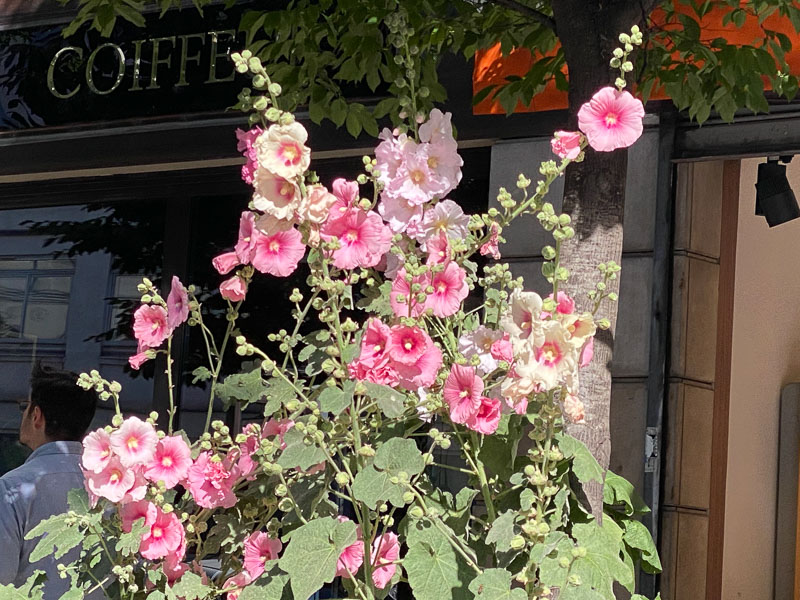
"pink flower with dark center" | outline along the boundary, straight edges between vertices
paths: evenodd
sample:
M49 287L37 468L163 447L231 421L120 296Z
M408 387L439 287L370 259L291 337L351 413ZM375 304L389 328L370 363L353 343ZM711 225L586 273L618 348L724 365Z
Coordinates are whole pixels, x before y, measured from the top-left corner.
M255 245L260 233L255 225L255 218L252 212L248 211L244 211L241 215L237 242L234 249L237 256L241 264L249 264L255 251Z
M434 344L426 332L416 326L412 327L403 325L396 325L391 328L391 336L388 348L391 359L405 365L415 365L426 351Z
M237 275L235 275L220 284L219 288L221 296L226 299L235 302L244 300L247 290L247 286L244 280Z
M455 314L460 309L462 301L469 295L469 289L466 279L466 272L454 262L449 262L443 271L432 274L431 279L432 293L428 294L425 307L432 309L434 316L445 317Z
M301 194L298 185L293 181L283 178L263 168L256 171L254 181L253 207L258 210L282 220L292 219L301 202Z
M240 264L238 256L236 252L228 252L217 256L212 259L212 263L214 267L220 275L224 275L230 272L234 268Z
M157 508L151 501L144 500L124 504L119 507L119 512L122 523L122 530L126 533L130 533L134 522L143 518L145 526L150 527L156 520L158 512Z
M631 146L641 135L643 130L643 120L645 113L642 102L626 91L621 92L612 87L605 87L600 90L586 103L581 108L578 113L579 128L586 135L589 145L596 151L606 152Z
M145 558L151 560L161 559L175 552L181 545L185 537L183 527L174 512L166 513L159 509L155 521L151 524L149 532L144 534L140 547L140 554Z
M401 317L417 317L423 314L426 307L426 303L421 303L417 301L417 292L412 292L412 286L416 284L420 285L420 291L424 291L428 282L427 277L422 275L414 277L410 283L406 278L407 275L405 269L401 269L393 281L390 293L390 304L396 316ZM399 296L404 298L403 302L400 301Z
M124 467L115 455L103 470L98 472L84 471L85 481L87 491L96 496L105 498L115 503L120 502L134 483L135 477L133 470Z
M482 256L490 256L496 260L500 260L501 256L499 249L499 227L496 223L492 223L490 229L490 237L488 241L481 246L479 251Z
M119 458L122 465L126 467L131 467L148 463L153 459L158 441L156 431L150 423L145 422L134 416L126 419L119 428L110 435L111 448Z
M134 336L142 345L148 348L157 348L169 335L171 330L168 324L167 312L162 306L143 304L135 311L133 328Z
M217 457L212 457L211 453L207 451L201 453L188 470L185 483L188 490L192 495L197 505L203 508L215 508L219 507L230 508L236 504L237 500L232 488L238 476L238 469L232 469Z
M251 583L252 579L246 571L243 571L235 576L227 579L223 584L222 589L236 588L226 593L226 600L237 600L242 589Z
M265 570L265 564L267 561L277 559L282 548L282 544L280 540L271 538L266 532L255 532L248 537L244 543L244 566L246 571L253 580L257 579Z
M88 434L83 440L82 464L84 469L97 473L106 468L112 459L113 454L110 441L110 435L103 429L98 429Z
M581 147L582 136L580 132L556 131L551 141L551 149L559 158L564 159L575 160L580 154L582 150Z
M340 219L326 221L322 228L320 236L327 241L334 239L338 240L340 247L333 252L333 262L336 267L342 269L352 269L358 267L371 267L377 265L391 246L392 233L390 229L383 224L379 216L373 212L368 213L356 208L352 208Z
M172 331L188 319L189 309L189 300L187 290L177 276L173 276L171 284L171 289L167 299L168 315L168 326Z
M480 405L477 412L467 420L466 425L469 428L481 434L490 435L496 432L501 416L501 402L497 399L482 396L480 399Z
M276 233L268 237L262 235L257 242L252 262L253 267L261 272L281 277L286 277L295 271L299 262L305 254L305 246L302 242L302 237L298 229L292 228L286 231Z
M183 438L179 436L171 436L159 439L154 458L145 466L144 473L149 480L154 482L163 481L166 488L171 489L186 477L188 470L192 463L190 450Z
M271 125L265 133L258 137L255 143L258 153L258 159L260 166L286 179L292 179L305 172L310 164L310 149L304 145L309 134L299 122L294 122L288 125Z
M368 365L375 365L387 360L387 353L386 348L389 343L391 334L391 329L378 318L370 318L367 323L361 342L361 348L358 360Z
M375 586L380 589L384 589L390 582L396 571L396 564L393 563L399 559L400 547L397 535L391 531L383 534L373 542L370 560L373 568L372 579Z
M399 383L404 389L416 391L419 387L430 387L435 381L442 364L442 352L435 344L431 343L426 351L422 355L414 365L408 365L398 362L392 363L400 378Z
M337 562L337 567L336 576L342 577L347 579L351 578L351 574L356 574L363 563L364 553L364 545L361 527L357 525L357 538L355 542L344 549L341 553ZM351 520L346 517L339 515L337 518L339 522L347 522Z
M477 376L474 367L453 364L443 387L443 396L450 409L450 418L455 423L464 424L477 413L481 405L481 396L484 388L484 384L481 378Z

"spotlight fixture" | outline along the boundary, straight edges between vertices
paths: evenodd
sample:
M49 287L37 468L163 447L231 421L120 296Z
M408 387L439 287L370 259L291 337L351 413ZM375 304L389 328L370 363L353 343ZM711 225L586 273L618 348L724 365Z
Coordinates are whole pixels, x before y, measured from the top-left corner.
M767 162L759 164L756 186L756 197L755 214L765 217L770 228L800 217L800 208L786 176L786 165L792 160L793 154L777 157L768 157Z

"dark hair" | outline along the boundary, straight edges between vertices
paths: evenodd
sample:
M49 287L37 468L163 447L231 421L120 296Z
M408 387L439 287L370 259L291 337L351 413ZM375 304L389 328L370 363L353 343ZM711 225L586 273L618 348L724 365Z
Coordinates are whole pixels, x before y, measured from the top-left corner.
M77 386L78 375L72 372L59 370L41 364L37 362L31 375L31 407L38 406L44 415L46 436L53 440L80 441L88 429L94 417L97 403L97 394L92 390L87 391Z

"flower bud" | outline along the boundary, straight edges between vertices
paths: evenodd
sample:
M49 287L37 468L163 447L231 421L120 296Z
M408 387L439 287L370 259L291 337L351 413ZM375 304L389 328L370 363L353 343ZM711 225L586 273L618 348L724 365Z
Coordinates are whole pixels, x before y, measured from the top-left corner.
M408 513L412 518L419 519L424 517L425 513L421 506L414 506L409 509Z
M526 542L524 538L520 535L516 535L511 539L510 544L511 548L515 550L520 550L525 547Z
M345 472L338 472L335 478L337 484L343 487L349 484L350 480L349 475Z

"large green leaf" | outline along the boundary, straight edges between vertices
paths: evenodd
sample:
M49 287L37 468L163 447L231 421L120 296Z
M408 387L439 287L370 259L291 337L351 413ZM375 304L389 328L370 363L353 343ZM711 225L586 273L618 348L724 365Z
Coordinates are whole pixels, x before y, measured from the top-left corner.
M291 596L290 588L287 584L289 580L289 576L278 569L277 561L268 561L265 565L265 573L242 590L238 596L238 600L289 600Z
M382 385L369 382L364 382L367 389L367 396L376 400L378 406L387 418L396 418L402 415L404 411L404 402L405 396L401 393L387 386Z
M517 588L511 590L511 584L512 574L504 569L486 569L483 573L477 577L470 583L469 590L475 594L475 599L490 600L527 600L528 597L524 590Z
M310 521L293 532L291 539L279 562L280 568L288 574L294 600L306 600L325 584L333 580L335 576L337 560L344 548L356 541L356 526L352 521L340 522L330 516Z
M624 525L623 541L629 546L637 550L644 570L649 573L661 573L662 566L654 543L649 531L641 522L634 520L625 520Z
M60 558L70 550L80 544L83 540L83 532L75 523L67 524L67 514L58 514L42 521L25 535L25 539L29 540L44 536L36 545L29 558L30 563L35 563L46 556L52 555L56 558Z
M604 471L597 461L585 445L580 441L575 438L564 433L560 433L555 436L559 448L566 458L573 458L572 469L578 479L582 483L586 483L590 481L603 482Z
M623 533L619 526L610 518L605 518L601 527L595 522L574 525L572 533L580 547L586 548L586 555L575 559L570 570L570 575L575 575L580 578L581 584L595 589L607 600L614 600L613 583L618 582L632 592L634 584L634 572L620 557Z
M194 572L186 572L181 577L173 586L167 588L167 598L170 600L201 600L210 596L213 588L204 584L202 578Z
M216 386L215 393L222 401L225 409L236 403L240 404L243 409L252 403L258 402L266 395L267 387L266 383L262 377L262 370L259 364L248 371L227 376L223 381Z
M131 531L127 533L122 533L119 538L115 547L116 551L126 556L130 556L138 552L142 539L144 533L149 530L149 526L145 524L145 518L141 517L132 524Z
M380 501L388 501L399 508L405 504L402 497L407 488L401 483L392 482L402 471L410 477L422 472L424 468L424 460L414 441L410 439L394 438L384 443L377 451L374 459L356 474L352 489L356 500L363 502L374 510Z
M468 590L468 584L475 574L451 545L446 534L440 528L449 531L441 522L438 528L428 517L409 522L406 540L408 551L402 562L416 600L470 600L473 596Z
M328 387L323 390L319 397L319 405L321 411L328 412L335 416L342 412L346 407L350 406L353 396L355 385L354 381L348 380L343 383L343 388L333 387Z
M486 537L486 543L493 544L498 552L506 552L511 550L511 541L516 534L514 524L516 513L510 510L498 516L491 525L489 532Z
M326 456L323 450L315 444L311 443L306 443L305 434L294 427L284 433L284 441L286 445L277 461L278 464L285 468L299 468L305 471L311 467L325 460Z
M651 511L635 491L633 486L629 481L609 470L606 472L604 488L604 504L614 507L621 507L622 511L625 515L630 516L637 514L643 514Z

